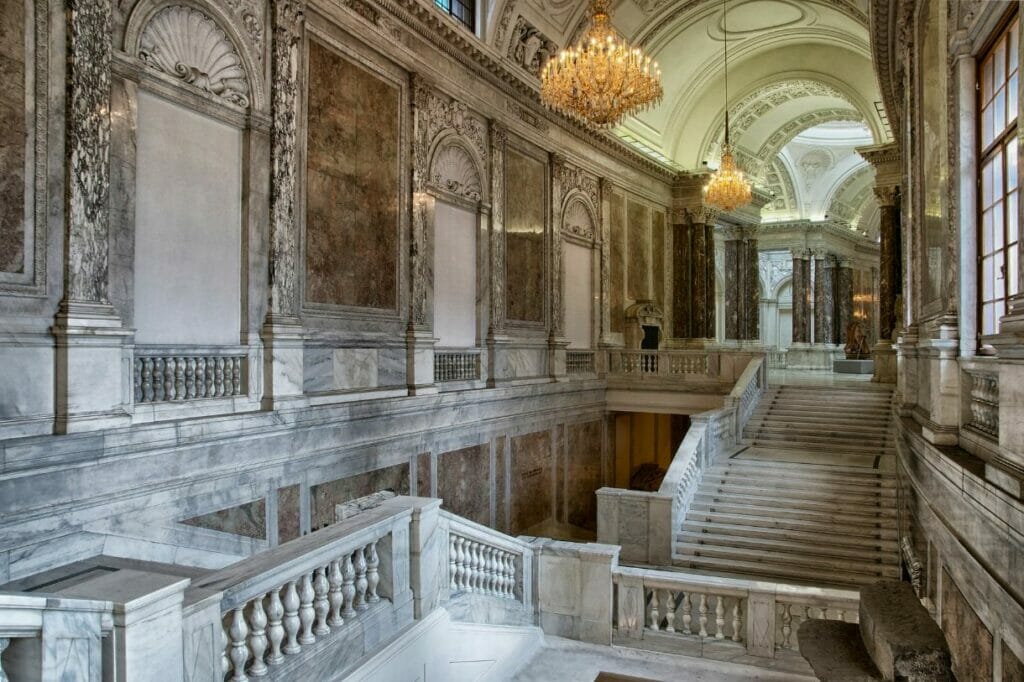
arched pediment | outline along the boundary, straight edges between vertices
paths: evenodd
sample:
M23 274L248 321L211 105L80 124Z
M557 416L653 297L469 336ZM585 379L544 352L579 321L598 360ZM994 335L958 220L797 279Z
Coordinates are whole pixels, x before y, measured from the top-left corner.
M449 136L447 140L436 146L429 165L428 182L434 187L469 201L478 202L483 199L483 179L478 165L471 152L453 136Z
M593 210L588 204L581 193L576 193L567 200L563 213L562 226L563 233L591 241L595 240L596 228L596 218Z

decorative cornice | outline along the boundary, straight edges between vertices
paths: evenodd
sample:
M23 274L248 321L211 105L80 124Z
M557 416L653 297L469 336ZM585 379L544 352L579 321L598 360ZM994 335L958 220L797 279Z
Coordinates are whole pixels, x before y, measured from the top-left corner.
M512 69L509 64L482 50L475 38L446 18L431 6L416 0L375 0L379 6L398 20L416 31L418 35L456 62L473 71L485 81L516 100L520 107L536 116L537 120L550 122L622 163L666 182L671 182L676 173L674 169L641 154L611 134L594 130L565 116L546 109L541 102L538 82L528 82L528 75L520 69Z
M875 187L895 187L900 185L903 173L901 152L897 143L887 143L889 144L865 146L856 148L857 153L859 154L875 168Z

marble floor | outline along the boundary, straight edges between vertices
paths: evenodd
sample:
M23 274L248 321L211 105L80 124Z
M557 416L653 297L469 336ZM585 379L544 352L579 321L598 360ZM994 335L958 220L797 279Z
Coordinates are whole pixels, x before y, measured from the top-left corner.
M613 673L647 680L664 681L738 682L750 680L783 681L807 681L815 678L786 672L762 669L725 661L689 657L622 647L608 647L547 636L543 647L531 661L512 678L516 682L592 682L602 673Z
M828 371L769 369L769 385L820 386L862 385L871 383L872 375L843 374Z

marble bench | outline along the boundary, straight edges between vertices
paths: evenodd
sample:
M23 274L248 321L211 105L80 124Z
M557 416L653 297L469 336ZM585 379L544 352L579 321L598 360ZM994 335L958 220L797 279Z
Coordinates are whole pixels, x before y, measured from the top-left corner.
M897 680L943 682L953 680L950 653L942 631L919 601L908 583L893 580L883 581L861 588L858 624L824 620L809 620L802 623L798 631L799 651L810 664L816 676L822 680Z

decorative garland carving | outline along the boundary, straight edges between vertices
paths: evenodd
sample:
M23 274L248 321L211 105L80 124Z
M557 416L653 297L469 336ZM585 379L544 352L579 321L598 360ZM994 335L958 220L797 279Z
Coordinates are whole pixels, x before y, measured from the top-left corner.
M248 107L250 103L247 77L237 50L227 35L212 18L195 8L179 5L173 5L164 8L154 15L143 30L138 55L148 66L241 107Z
M226 0L228 5L240 20L255 48L257 59L262 63L264 56L264 41L265 3L257 0Z

